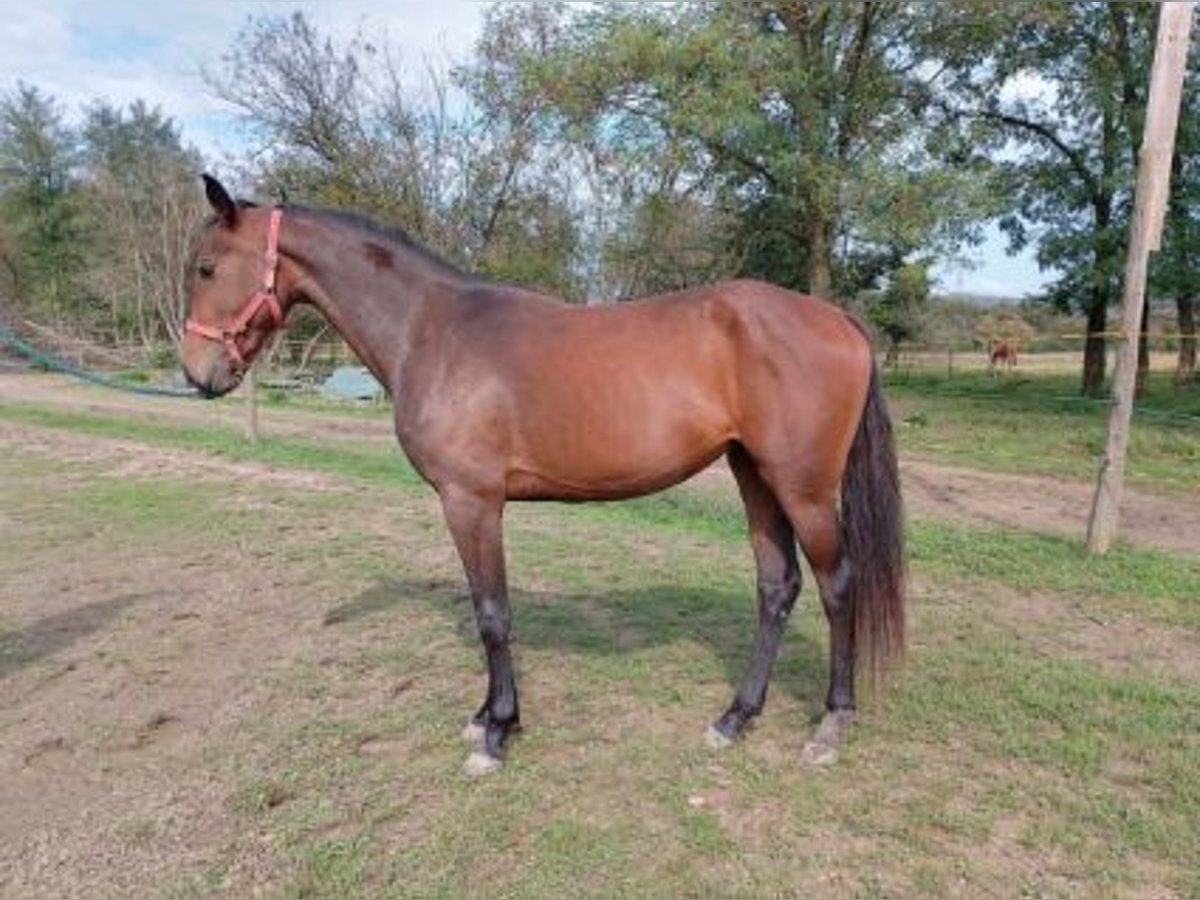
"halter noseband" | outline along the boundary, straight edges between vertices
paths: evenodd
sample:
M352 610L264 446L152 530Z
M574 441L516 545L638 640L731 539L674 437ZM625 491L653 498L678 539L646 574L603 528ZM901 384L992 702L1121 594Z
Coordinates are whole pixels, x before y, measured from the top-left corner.
M237 345L238 338L247 331L249 324L264 305L270 310L274 327L282 326L284 318L276 293L276 276L278 261L278 241L282 218L282 208L275 207L271 210L261 287L249 298L237 314L226 324L215 326L203 324L189 317L185 324L185 333L190 333L223 344L227 352L237 365L244 366L245 360Z

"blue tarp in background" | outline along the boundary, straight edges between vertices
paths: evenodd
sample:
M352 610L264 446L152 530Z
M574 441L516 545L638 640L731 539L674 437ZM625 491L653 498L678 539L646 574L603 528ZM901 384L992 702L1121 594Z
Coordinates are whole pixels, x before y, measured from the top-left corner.
M383 388L368 370L362 367L344 366L336 369L319 387L322 394L340 399L376 400L383 395Z

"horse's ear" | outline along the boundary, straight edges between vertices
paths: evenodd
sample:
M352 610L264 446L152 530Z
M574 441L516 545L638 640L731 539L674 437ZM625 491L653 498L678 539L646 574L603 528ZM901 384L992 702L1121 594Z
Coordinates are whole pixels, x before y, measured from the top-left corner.
M214 211L226 227L233 228L238 216L238 209L237 205L220 182L209 174L202 174L207 198Z

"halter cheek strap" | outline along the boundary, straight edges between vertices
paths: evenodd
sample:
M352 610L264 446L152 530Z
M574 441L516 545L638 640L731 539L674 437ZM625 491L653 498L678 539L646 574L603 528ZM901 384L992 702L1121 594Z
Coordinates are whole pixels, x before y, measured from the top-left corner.
M251 296L232 319L220 325L207 325L188 317L185 326L185 332L223 344L227 352L237 365L244 366L246 362L238 346L238 340L247 330L251 321L256 317L262 307L266 306L272 316L272 327L277 328L283 324L284 318L276 292L276 278L278 262L278 242L282 219L282 210L278 207L271 209L261 287Z

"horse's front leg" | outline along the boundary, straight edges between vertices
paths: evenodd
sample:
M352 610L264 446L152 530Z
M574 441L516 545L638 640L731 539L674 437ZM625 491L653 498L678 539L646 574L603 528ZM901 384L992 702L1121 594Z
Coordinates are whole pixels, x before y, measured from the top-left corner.
M519 727L519 707L510 647L511 618L507 593L501 523L504 500L490 498L468 491L450 488L441 492L444 514L465 569L478 627L487 658L488 686L485 702L467 727L480 744L467 760L466 770L469 775L481 775L497 770L502 764L504 744L508 734Z

